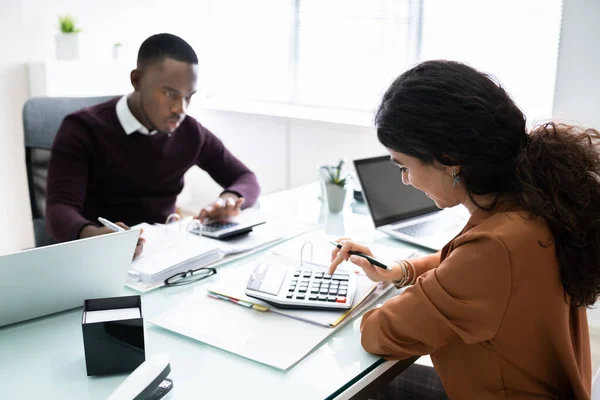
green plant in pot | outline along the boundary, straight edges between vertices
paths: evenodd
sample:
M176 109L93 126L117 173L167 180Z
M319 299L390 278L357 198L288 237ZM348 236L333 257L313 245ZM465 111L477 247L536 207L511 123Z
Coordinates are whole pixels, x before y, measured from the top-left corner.
M344 163L341 159L337 166L322 166L321 169L322 175L325 179L327 198L328 205L330 212L341 212L343 208L347 190L346 186L351 179L350 173L342 173L342 168Z
M76 24L76 22L74 18L68 15L58 16L59 24L59 32L56 36L56 56L58 60L77 60L79 56L78 34L81 30Z
M121 55L122 43L118 42L113 44L112 51L113 59L116 60L120 59Z
M64 15L66 16L59 16L59 26L60 32L67 34L74 34L78 33L82 30L81 29L76 27L76 22L74 18L68 15Z

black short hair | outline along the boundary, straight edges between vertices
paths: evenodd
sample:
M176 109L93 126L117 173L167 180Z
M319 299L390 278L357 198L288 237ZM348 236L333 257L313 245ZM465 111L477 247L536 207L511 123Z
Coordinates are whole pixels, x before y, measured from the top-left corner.
M167 58L191 64L198 64L198 59L196 54L192 47L185 41L181 38L175 35L167 33L160 33L148 37L142 44L138 52L137 64L138 68L143 68L154 62L160 62Z

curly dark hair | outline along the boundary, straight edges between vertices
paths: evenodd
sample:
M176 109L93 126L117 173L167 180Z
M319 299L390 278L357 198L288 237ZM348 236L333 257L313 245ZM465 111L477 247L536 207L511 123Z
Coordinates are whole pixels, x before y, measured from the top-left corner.
M552 232L566 301L577 307L593 305L600 293L600 155L598 148L600 133L594 130L550 122L534 127L528 134L525 116L502 87L490 76L462 63L438 60L424 62L405 72L394 81L384 95L375 118L379 140L385 147L417 158L426 163L438 162L444 165L461 165L461 179L471 200L478 195L493 195L495 200L488 209L493 209L499 199L507 199L517 208L543 218Z

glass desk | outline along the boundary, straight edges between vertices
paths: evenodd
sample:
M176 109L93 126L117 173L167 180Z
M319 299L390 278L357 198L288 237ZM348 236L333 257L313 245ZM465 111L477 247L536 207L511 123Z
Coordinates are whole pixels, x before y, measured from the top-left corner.
M357 382L362 380L368 382L390 367L398 367L397 363L387 362L364 351L360 344L360 318L356 318L341 328L305 358L286 372L237 356L147 323L151 318L173 307L195 292L203 290L217 276L187 286L158 289L142 295L142 305L145 323L146 358L158 353L166 353L170 358L174 388L166 399L190 399L194 398L217 399L304 399L347 398L357 392ZM0 329L0 371L5 381L1 398L22 399L45 398L78 399L104 399L126 378L126 374L107 377L87 377L85 363L81 324L82 312L81 308L1 328ZM350 195L343 213L330 215L325 204L318 199L319 185L311 184L261 197L260 209L273 215L292 216L305 221L320 223L327 233L401 247L406 245L374 230L370 217L352 212L352 200ZM218 267L230 269L261 255L256 254ZM135 293L125 288L123 295ZM387 298L398 293L392 289ZM413 360L405 362L403 368Z

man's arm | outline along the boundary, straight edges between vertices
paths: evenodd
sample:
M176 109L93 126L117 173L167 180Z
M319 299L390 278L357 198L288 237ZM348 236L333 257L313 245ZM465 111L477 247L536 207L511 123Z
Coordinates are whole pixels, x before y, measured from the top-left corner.
M199 124L202 142L197 165L208 173L212 178L216 182L224 188L222 197L227 197L233 195L245 198L243 207L249 207L254 204L260 193L260 187L257 179L254 173L249 169L225 147L221 140L211 132Z
M87 189L89 165L92 157L91 144L87 135L85 126L72 117L68 116L61 125L53 144L49 163L46 194L46 221L48 229L53 238L60 241L76 240L84 227L95 224L81 215L81 209L85 199Z

